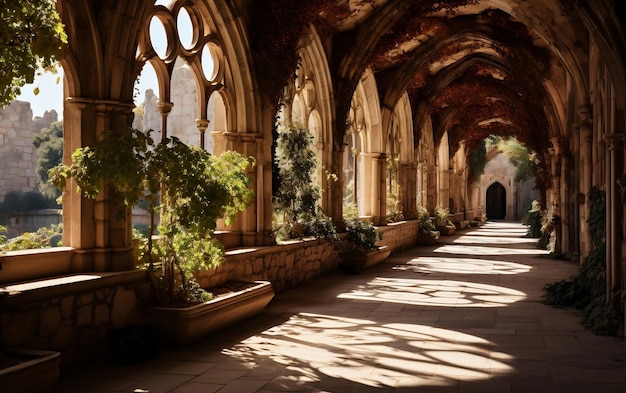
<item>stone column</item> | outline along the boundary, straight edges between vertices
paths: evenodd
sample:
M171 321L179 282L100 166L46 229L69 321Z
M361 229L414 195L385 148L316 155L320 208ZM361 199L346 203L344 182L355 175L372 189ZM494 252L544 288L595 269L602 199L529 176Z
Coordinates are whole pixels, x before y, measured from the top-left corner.
M196 119L195 122L199 132L199 144L201 148L201 149L205 150L205 132L208 127L209 123L209 120L205 119Z
M161 136L162 140L168 137L167 126L167 119L174 105L173 103L169 102L158 101L157 108L162 117Z
M590 106L581 106L578 111L580 117L580 121L579 125L580 133L581 170L582 174L580 194L578 198L581 203L579 224L580 230L580 249L581 255L585 256L589 253L591 245L591 241L587 222L589 206L586 199L587 194L591 189L592 185L592 176L593 168L592 155L593 139L591 115L592 112ZM585 259L581 258L581 263Z
M386 225L386 184L387 162L387 155L384 153L376 153L371 155L371 165L370 169L371 177L371 195L372 221L374 225L381 226Z
M76 249L72 258L72 270L77 272L94 271L125 270L133 267L131 239L132 227L130 208L124 205L122 196L109 187L105 187L95 200L84 198L77 192L75 182L70 181L64 190L62 198L64 210L63 217L64 227L63 244ZM106 100L96 100L78 97L67 97L64 112L64 152L63 163L71 164L71 154L79 147L94 145L104 130L113 130L117 132L127 132L132 120L132 105Z
M417 175L417 163L405 162L399 164L399 180L401 191L401 200L404 218L408 220L416 219L417 183L418 180Z
M331 172L336 174L338 177L337 181L330 182L329 186L330 198L330 204L327 213L331 218L335 227L338 232L345 232L345 224L343 220L343 187L346 181L343 165L344 161L344 148L350 148L346 145L333 143L332 157L331 162ZM355 193L357 192L355 183Z
M438 182L438 164L433 166L429 166L426 173L427 175L427 186L426 199L424 202L424 206L432 213L435 209L437 200Z
M563 234L561 205L562 205L560 188L561 186L561 137L551 137L551 142L553 147L549 149L551 157L551 170L552 182L551 186L552 192L552 204L554 224L555 236L556 239L553 252L557 254L562 252L562 238Z
M264 235L271 236L271 220L266 223L264 210L271 207L271 187L264 187L264 184L271 184L271 166L267 167L263 151L263 139L260 134L252 133L237 133L221 131L211 132L214 142L214 151L217 156L226 151L236 151L246 156L253 156L256 162L255 167L249 167L247 175L251 180L250 188L254 190L256 199L252 203L244 212L239 213L234 223L227 226L223 220L219 220L217 229L233 232L231 237L238 237L239 245L247 246L262 245L269 241ZM270 183L266 183L265 170L269 170Z
M450 181L452 169L447 167L443 168L440 164L438 167L438 181L437 200L437 204L445 208L449 207L450 191Z
M619 249L622 245L622 221L621 216L622 204L620 191L618 186L623 172L622 167L624 148L622 142L625 134L609 134L605 138L608 160L606 199L606 251L607 269L606 273L607 289L607 301L612 302L616 292L620 290L622 285L621 256Z

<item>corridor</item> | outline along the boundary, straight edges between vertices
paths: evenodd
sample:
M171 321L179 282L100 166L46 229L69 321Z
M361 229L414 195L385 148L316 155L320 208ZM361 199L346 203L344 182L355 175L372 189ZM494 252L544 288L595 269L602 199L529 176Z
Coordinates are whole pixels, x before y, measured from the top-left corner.
M491 222L479 228L471 228L443 238L438 246L418 247L393 255L385 262L357 275L332 274L279 293L261 315L189 346L163 349L157 359L130 366L113 366L103 362L62 378L55 387L55 392L132 392L138 388L159 392L193 393L312 392L350 393L433 392L552 392L626 392L626 345L622 339L594 335L579 325L580 317L573 311L552 308L541 303L543 285L571 276L578 269L574 263L554 260L535 246L536 241L525 237L526 227L516 223Z

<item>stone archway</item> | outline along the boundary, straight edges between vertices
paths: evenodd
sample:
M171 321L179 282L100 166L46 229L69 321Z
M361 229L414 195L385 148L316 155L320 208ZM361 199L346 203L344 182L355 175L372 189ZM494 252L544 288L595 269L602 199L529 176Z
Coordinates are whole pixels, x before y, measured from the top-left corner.
M495 219L502 220L506 218L507 202L507 194L506 190L504 186L498 182L494 182L487 190L486 195L486 213L488 219Z

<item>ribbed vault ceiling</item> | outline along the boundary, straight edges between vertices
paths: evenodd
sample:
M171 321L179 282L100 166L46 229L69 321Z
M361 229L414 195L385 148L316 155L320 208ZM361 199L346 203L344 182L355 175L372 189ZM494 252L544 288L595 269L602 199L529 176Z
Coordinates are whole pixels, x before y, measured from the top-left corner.
M370 66L376 75L382 107L393 108L405 90L412 102L417 130L428 114L432 117L436 141L447 131L453 150L463 141L470 147L490 134L514 135L533 150L541 151L548 147L550 135L557 135L559 130L549 130L550 126L559 123L549 120L549 115L563 112L556 105L564 100L554 94L565 94L565 74L578 72L575 59L585 58L586 31L567 6L556 0L497 1L469 0L316 0L297 5L287 0L270 0L275 7L289 7L303 18L290 23L315 23L320 33L332 37L333 45L330 58L337 81L336 99L348 101L364 69ZM556 89L546 89L547 82ZM276 30L280 24L271 24ZM338 116L343 115L339 105Z

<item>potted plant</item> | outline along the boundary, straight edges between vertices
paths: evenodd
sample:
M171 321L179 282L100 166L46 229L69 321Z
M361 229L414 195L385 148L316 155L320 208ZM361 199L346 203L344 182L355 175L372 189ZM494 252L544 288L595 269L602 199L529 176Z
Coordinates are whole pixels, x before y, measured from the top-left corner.
M342 253L342 261L339 265L339 268L346 273L354 274L360 271L383 261L390 255L391 250L386 246L377 246L376 243L382 239L382 233L369 221L354 217L346 220L346 245Z
M456 228L454 224L449 218L449 209L438 205L436 208L433 223L435 226L436 230L440 232L440 235L445 236L451 235L455 232Z
M278 169L279 186L274 196L274 207L275 211L274 232L276 239L281 241L312 236L316 238L325 238L333 241L337 240L336 230L330 218L326 216L319 205L320 191L314 177L317 164L316 153L313 146L313 136L307 128L279 124L277 128L278 136L276 144L275 163Z
M223 261L223 247L213 235L218 219L223 218L228 222L232 221L237 213L245 209L252 196L246 171L249 166L254 164L253 159L231 151L217 157L197 147L187 146L175 137L167 138L156 145L148 133L130 129L124 133L105 132L97 144L92 147L82 147L72 154L72 165L62 165L51 171L51 179L59 187L64 187L66 179L73 178L84 196L95 198L106 184L123 197L125 213L141 199L145 200L150 217L149 229L144 253L151 294L147 300L151 306L150 316L160 312L168 314L168 318L150 318L156 323L164 323L168 338L180 342L188 342L201 337L203 331L194 331L193 337L185 337L186 332L175 332L171 319L174 314L184 314L184 309L194 307L192 315L203 315L203 306L217 302L209 293L198 285L195 275L198 271L216 266ZM264 307L273 295L271 284L264 282L262 286ZM177 313L167 311L168 307L176 309ZM209 327L207 332L215 330Z
M431 244L435 244L438 239L440 234L433 223L432 219L428 210L424 205L418 204L417 209L417 217L419 222L418 226L417 241L418 244L428 245Z

